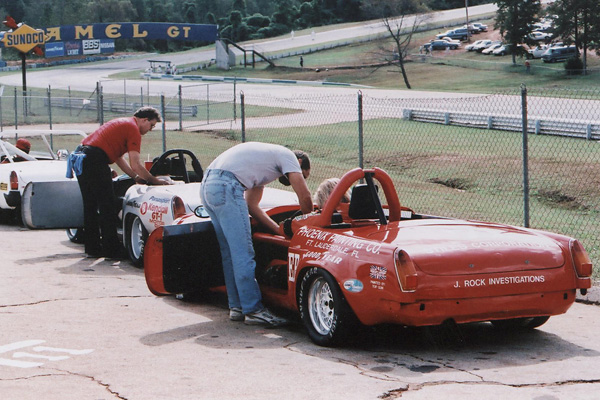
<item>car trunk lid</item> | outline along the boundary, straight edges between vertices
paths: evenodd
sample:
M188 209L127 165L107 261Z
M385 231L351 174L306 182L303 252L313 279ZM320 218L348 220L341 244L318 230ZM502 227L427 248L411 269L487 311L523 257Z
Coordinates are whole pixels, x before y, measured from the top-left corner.
M419 269L431 275L460 275L538 270L559 267L565 263L562 250L556 242L549 238L531 231L510 226L464 221L443 220L423 221L408 221L392 224L385 230L369 235L370 239L392 242L408 253Z

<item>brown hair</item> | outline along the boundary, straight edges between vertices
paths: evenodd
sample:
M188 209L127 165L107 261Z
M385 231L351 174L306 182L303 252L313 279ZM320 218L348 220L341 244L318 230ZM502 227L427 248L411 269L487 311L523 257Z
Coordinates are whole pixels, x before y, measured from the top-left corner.
M137 110L134 114L135 117L140 118L146 118L149 120L156 120L157 122L161 122L161 116L158 110L153 107L145 106L147 107L142 107Z
M311 166L309 157L307 153L303 151L299 150L294 150L293 152L300 161L300 165L302 170L310 170Z

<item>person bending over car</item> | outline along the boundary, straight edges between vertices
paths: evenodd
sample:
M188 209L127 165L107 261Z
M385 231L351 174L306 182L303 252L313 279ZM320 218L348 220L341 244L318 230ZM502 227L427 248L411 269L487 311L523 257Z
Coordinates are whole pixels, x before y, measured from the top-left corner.
M275 233L279 233L279 226L259 206L265 185L278 179L285 185L291 185L298 197L301 211L306 214L313 210L312 197L305 180L310 175L310 161L307 154L299 150L293 151L279 145L254 142L248 142L234 146L220 155L208 166L200 191L205 208L212 220L220 247L230 312L230 320L235 321L243 321L247 324L258 324L273 328L282 325L287 321L275 316L263 306L259 286L255 278L255 253L253 248L249 214L259 223Z
M75 152L70 155L67 176L71 175L71 168L75 170L83 199L84 213L84 231L85 251L89 257L125 258L124 250L117 236L117 216L110 164L116 163L122 171L134 179L138 183L146 183L161 185L169 183L150 174L142 164L140 160L141 138L162 120L159 112L153 107L142 107L136 111L132 117L119 118L109 121L85 138ZM129 157L129 163L123 156L127 153Z

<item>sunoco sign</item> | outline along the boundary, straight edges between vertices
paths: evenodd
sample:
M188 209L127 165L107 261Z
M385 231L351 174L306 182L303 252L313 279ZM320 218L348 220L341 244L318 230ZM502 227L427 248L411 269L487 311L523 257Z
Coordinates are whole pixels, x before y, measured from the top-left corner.
M24 24L12 32L6 32L2 41L6 47L13 47L22 52L25 53L31 50L38 45L43 45L46 41L46 36L43 30L36 29Z

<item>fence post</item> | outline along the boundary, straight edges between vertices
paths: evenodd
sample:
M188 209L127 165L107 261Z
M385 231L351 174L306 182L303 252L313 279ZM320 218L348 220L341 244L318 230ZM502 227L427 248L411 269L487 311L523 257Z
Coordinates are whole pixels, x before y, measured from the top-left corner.
M529 227L530 220L529 211L529 187L528 164L528 128L527 95L527 90L525 84L521 84L522 122L522 130L523 142L522 146L523 156L523 195L524 217L524 227Z
M97 116L97 120L100 124L101 119L100 112L101 103L100 96L100 91L101 89L100 82L97 82L96 89L96 100Z
M140 86L140 103L142 108L144 105L144 99L143 88L144 87Z
M206 97L207 101L206 99L207 114L206 112L207 125L208 124L210 123L209 109L210 111L210 96L209 92L210 84L207 84L206 86L207 90Z
M164 94L165 93L161 94L161 104L162 124L162 129L163 153L166 152L166 113L165 98Z
M358 90L358 151L359 167L362 169L364 165L363 158L364 153L363 150L363 101L362 92Z
M179 114L179 131L183 131L182 120L183 116L182 109L183 105L182 104L182 85L179 85L178 90L178 96L179 106L178 110Z
M47 90L48 104L49 125L49 129L52 130L52 114L51 95L51 86L49 85Z
M236 78L234 75L233 90L233 112L234 122L235 122L237 118L236 99Z
M245 141L245 112L244 93L240 91L240 97L241 117L241 140L243 144Z
M71 93L71 89L69 85L68 88L68 97L69 111L69 115L72 116L72 106Z
M1 88L0 91L0 132L4 131L3 130L3 114L2 110L3 96L3 88Z
M14 93L14 109L15 125L15 129L18 129L18 102L17 93L17 89L15 86Z
M99 114L99 124L102 125L104 124L104 117L103 98L103 93L100 93L99 98L98 108Z
M126 79L124 79L124 100L123 109L126 114L127 112L127 100L126 83ZM136 111L134 109L132 113Z

